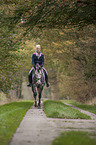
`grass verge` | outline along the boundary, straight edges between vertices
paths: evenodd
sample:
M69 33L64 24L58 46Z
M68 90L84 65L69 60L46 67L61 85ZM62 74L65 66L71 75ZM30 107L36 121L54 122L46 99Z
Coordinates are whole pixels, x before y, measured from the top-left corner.
M96 145L96 138L91 138L87 132L75 131L77 132L73 131L69 131L71 132L65 132L63 133L58 137L53 140L52 145Z
M85 114L84 114L77 110L72 108L72 107L66 105L59 101L58 101L46 100L48 101L44 101L44 112L46 113L47 117L55 118L59 118L74 119L92 119L90 117Z
M82 104L76 101L69 100L67 101L62 101L64 104L64 102L70 104L71 104L82 109L90 112L96 114L96 105L92 105Z
M11 139L13 134L14 134L16 130L23 118L26 112L33 104L33 102L31 101L22 101L20 102L13 102L8 104L2 105L0 107L0 145L7 145L10 140Z

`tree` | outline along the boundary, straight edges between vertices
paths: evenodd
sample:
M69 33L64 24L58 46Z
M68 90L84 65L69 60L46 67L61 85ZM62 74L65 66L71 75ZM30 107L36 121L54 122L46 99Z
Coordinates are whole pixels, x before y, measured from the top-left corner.
M21 79L23 75L27 75L28 71L31 66L31 59L30 55L34 50L35 45L39 42L42 47L42 52L43 50L46 58L45 66L48 70L50 79L52 86L52 90L57 97L63 97L68 95L73 96L77 96L81 100L86 100L95 96L95 85L96 81L95 80L96 74L95 65L96 61L95 56L96 52L94 48L95 44L93 41L95 30L96 19L95 18L95 0L88 1L84 0L45 0L41 1L37 0L24 0L20 1L16 0L5 0L0 2L1 6L0 5L1 11L0 15L1 27L1 52L0 50L1 69L0 67L1 72L0 87L2 91L7 92L10 90L13 82L15 87L20 88L19 83L23 83ZM28 40L32 41L31 47L26 49L26 44L23 44ZM45 48L48 47L48 49Z

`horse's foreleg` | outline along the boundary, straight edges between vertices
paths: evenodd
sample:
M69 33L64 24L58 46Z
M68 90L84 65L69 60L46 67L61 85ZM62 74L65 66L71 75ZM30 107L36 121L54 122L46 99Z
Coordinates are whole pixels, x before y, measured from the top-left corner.
M37 102L36 95L37 97L36 87L33 87L32 85L32 90L34 95L35 103L35 107L37 107Z
M41 100L41 93L39 93L39 101L38 106L40 106Z
M39 92L39 101L38 105L40 108L41 99L41 95L43 88L44 87L42 87Z

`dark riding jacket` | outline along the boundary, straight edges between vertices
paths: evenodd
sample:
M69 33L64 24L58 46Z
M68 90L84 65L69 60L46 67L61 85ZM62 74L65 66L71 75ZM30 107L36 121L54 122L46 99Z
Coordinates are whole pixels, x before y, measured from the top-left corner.
M42 67L43 67L44 63L44 53L43 55L40 51L40 54L37 56L35 52L32 56L32 63L34 67L37 63Z

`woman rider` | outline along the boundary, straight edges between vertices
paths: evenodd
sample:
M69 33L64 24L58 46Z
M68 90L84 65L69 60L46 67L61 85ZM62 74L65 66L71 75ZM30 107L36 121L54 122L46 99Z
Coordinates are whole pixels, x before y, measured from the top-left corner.
M46 86L49 87L48 78L48 74L45 68L43 67L44 63L44 54L41 53L41 49L40 45L36 45L36 51L37 52L33 53L32 58L32 62L33 66L29 72L28 78L29 80L29 84L26 86L31 87L32 81L32 77L34 68L37 63L41 66L44 72L45 76Z

